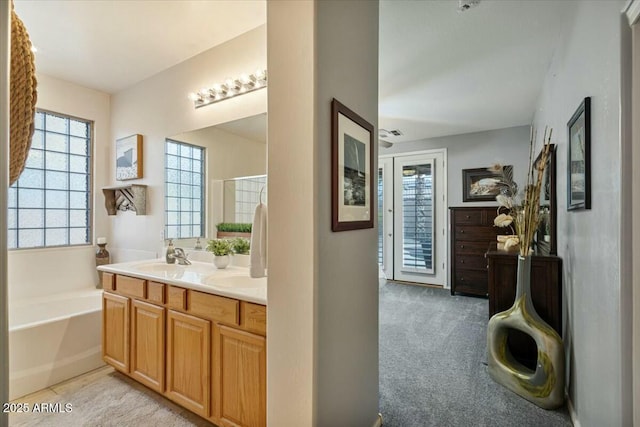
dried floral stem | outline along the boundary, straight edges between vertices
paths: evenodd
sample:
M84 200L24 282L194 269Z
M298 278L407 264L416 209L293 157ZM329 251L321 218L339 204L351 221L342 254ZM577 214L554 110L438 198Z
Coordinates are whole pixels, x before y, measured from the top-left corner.
M520 241L520 256L529 256L529 248L532 242L540 220L539 205L543 176L549 154L552 129L547 133L546 127L543 139L543 149L539 160L535 165L533 162L533 152L535 137L535 131L531 133L529 160L529 173L527 179L527 183L523 205L517 212L516 228ZM538 174L534 176L534 168Z

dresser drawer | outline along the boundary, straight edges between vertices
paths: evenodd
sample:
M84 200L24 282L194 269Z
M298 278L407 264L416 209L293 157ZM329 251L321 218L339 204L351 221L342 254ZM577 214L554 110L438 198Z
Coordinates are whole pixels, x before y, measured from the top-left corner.
M456 225L482 225L484 221L483 220L483 210L464 210L460 211L454 211L454 220Z
M497 241L496 240L497 231L495 227L479 226L456 226L454 230L454 236L456 240L465 240L479 242L483 242L485 245L485 250L488 246L489 242Z
M487 266L487 261L483 255L460 255L455 257L455 267L458 269L463 269L486 270Z
M146 282L145 280L141 279L118 275L116 278L116 291L120 293L139 298L145 298Z
M454 276L454 291L459 292L483 296L488 296L488 275L486 270L478 270L456 269Z
M473 241L459 240L454 243L454 252L456 257L460 255L473 255L484 256L488 249L491 242L479 241Z

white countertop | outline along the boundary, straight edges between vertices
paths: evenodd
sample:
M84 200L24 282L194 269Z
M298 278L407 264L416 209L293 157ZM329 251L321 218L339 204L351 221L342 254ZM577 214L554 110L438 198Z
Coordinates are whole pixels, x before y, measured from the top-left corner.
M267 278L250 278L248 268L231 266L224 269L218 269L210 263L192 261L192 265L167 264L164 259L154 259L150 260L110 264L97 267L101 271L160 282L213 294L237 299L264 305L267 303Z

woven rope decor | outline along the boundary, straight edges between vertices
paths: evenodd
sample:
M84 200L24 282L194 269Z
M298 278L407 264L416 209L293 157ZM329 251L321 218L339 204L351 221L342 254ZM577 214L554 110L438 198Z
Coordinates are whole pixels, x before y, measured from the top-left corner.
M10 184L14 183L23 171L29 151L34 130L34 123L35 107L37 99L35 69L35 60L28 34L24 25L15 13L12 2L11 29L11 55L10 90Z

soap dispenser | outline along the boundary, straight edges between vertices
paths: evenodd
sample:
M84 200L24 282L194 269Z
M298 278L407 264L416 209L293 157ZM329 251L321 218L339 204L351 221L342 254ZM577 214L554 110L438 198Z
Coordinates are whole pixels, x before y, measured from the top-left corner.
M175 249L171 239L169 239L168 248L167 246L166 255L166 262L169 264L173 264L175 263L175 259L174 255L175 253Z

